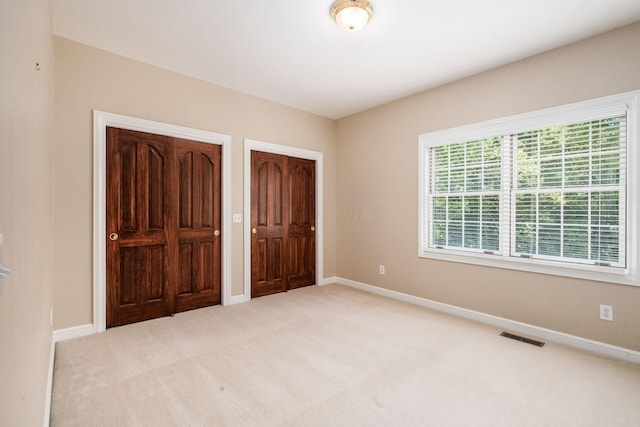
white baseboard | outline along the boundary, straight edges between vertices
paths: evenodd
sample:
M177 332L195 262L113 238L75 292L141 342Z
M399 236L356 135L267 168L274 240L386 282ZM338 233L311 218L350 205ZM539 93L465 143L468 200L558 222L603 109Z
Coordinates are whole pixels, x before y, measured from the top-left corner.
M240 295L231 296L230 300L228 305L233 305L246 302L250 300L250 297L246 295L242 294Z
M610 357L640 364L640 352L577 336L532 325L484 313L463 308L423 298L343 278L337 277L328 283L337 283L390 298L410 303L494 326L523 334L541 338Z
M516 332L556 342L602 355L640 364L640 352L577 336L524 323L484 313L463 308L371 285L335 276L323 279L319 286L336 283L402 301L432 309ZM57 342L93 334L97 331L93 324L88 324L54 331L52 339L52 349ZM231 296L230 305L241 303L248 301L245 295ZM51 371L54 365L52 360L50 367ZM54 351L52 350L52 359Z
M329 277L325 278L319 283L318 282L318 286L322 286L335 283L338 283L338 277L334 276L333 277Z
M74 327L67 328L59 330L54 330L52 333L50 355L45 402L45 410L43 424L44 427L49 427L50 423L52 396L53 378L56 343L74 338L90 335L96 333L96 329L93 324L87 324Z
M55 343L75 338L91 335L96 333L96 328L92 323L68 328L53 331L53 342Z
M52 336L50 348L50 354L47 381L45 401L45 410L43 424L44 427L49 427L50 423L51 408L52 398L53 374L55 357L55 342L53 339L53 332Z

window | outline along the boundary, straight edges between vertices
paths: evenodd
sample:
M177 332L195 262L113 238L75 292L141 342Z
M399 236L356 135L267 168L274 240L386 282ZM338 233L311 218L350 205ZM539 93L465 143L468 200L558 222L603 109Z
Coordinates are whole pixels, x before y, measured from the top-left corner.
M638 213L640 168L638 140L638 92L634 92L468 126L420 135L420 256L628 284L638 284Z

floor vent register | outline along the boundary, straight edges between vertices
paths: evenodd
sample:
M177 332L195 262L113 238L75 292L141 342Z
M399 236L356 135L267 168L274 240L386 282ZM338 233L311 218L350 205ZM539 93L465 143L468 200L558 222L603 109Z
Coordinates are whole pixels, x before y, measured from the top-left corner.
M540 347L543 347L546 343L539 341L524 337L507 332L503 331L500 335L501 336L519 341Z

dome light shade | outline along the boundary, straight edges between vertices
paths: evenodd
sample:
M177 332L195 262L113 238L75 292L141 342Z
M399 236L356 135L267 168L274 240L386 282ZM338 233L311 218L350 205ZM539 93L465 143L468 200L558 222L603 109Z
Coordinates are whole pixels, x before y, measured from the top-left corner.
M363 28L369 21L373 13L373 6L368 0L338 0L333 5L331 9L331 14L337 25L341 28L347 31L357 31Z

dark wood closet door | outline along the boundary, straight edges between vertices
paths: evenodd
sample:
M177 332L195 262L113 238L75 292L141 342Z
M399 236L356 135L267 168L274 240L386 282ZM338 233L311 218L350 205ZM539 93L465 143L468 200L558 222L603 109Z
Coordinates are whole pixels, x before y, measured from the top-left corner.
M106 184L107 234L107 327L116 326L163 316L169 314L172 304L169 288L173 274L172 267L175 263L170 246L171 225L175 213L165 196L169 191L172 179L167 140L162 136L111 128L107 128L107 169Z
M107 328L164 316L172 313L221 303L221 146L140 132L111 128L107 128L107 192L106 196L107 220Z
M176 202L178 213L178 236L177 241L178 275L175 305L176 312L208 306L220 303L221 253L221 146L176 139L175 143L178 182Z
M287 215L287 199L288 194L285 190L285 157L267 153L252 151L252 202L251 225L252 229L251 250L252 297L256 297L285 291L287 287L286 272L286 259L287 249L286 245L288 220Z
M315 284L315 162L275 154L252 151L251 192L251 272L252 298L285 291L289 289Z
M315 161L289 157L287 161L288 188L289 194L288 254L288 287L292 289L315 284L315 175Z

